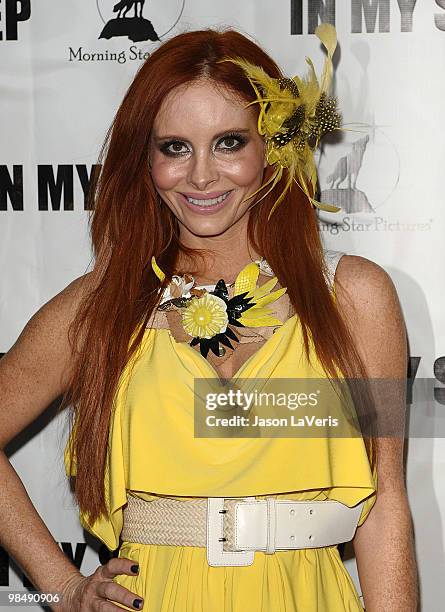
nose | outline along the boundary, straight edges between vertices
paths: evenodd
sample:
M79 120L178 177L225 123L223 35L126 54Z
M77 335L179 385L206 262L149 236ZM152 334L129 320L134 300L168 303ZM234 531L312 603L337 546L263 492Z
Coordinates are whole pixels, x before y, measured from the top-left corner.
M219 179L219 173L216 160L211 152L206 151L198 153L194 156L192 158L189 171L188 180L190 184L195 186L199 191L206 191L209 185Z

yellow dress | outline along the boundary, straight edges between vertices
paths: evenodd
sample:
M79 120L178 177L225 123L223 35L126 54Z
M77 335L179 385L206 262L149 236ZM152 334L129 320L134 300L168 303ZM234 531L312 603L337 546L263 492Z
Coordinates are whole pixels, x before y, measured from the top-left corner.
M364 522L376 498L376 473L372 475L362 438L195 438L193 429L194 377L213 378L218 374L206 359L186 343L175 341L169 329L147 329L140 349L124 370L115 403L110 430L110 452L107 459L105 485L109 521L102 518L90 526L80 514L81 524L112 551L119 547L123 520L123 507L127 502L127 495L133 495L149 501L160 495L179 498L196 497L279 497L298 500L337 500L349 506L365 501L358 525ZM337 546L279 551L270 555L257 550L253 565L241 567L214 567L207 564L205 548L184 546L161 546L122 542L118 555L139 562L139 576L118 575L114 580L144 599L144 612L354 612L364 610L353 582L340 557ZM324 378L325 374L315 356L308 362L304 355L302 335L298 317L293 315L239 368L235 378Z

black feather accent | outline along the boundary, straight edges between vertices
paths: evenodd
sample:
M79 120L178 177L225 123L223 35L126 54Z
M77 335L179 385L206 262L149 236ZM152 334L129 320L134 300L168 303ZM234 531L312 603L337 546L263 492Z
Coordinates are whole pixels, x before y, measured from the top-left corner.
M311 126L308 141L309 146L313 149L315 148L322 137L326 134L340 127L342 118L337 109L337 100L335 97L327 96L326 93L322 93L316 107L314 116L311 120Z
M244 292L233 297L227 302L229 307L232 307L238 304L242 303L248 293L249 292ZM246 298L246 302L252 299L253 298Z
M226 336L225 334L219 334L220 337L219 342L224 345L232 349L233 349L233 347L230 341ZM237 340L238 342L238 339Z
M306 119L306 110L305 105L300 105L293 113L293 114L284 121L280 130L280 132L275 133L271 139L274 144L279 148L286 145L298 135Z
M291 129L296 127L298 131L301 127L305 119L306 107L302 104L296 109L292 115L283 122L282 127Z
M210 350L217 356L219 356L219 341L217 338L219 335L212 337L209 341Z
M239 342L239 339L230 327L227 327L225 334L228 337L237 342Z
M233 325L239 327L245 327L244 324L243 324L235 319L231 321L231 325Z
M294 80L289 78L280 78L278 81L280 87L287 89L297 98L301 97L300 96L299 92L298 87Z
M211 292L210 293L215 295L219 297L225 301L226 303L228 300L228 290L224 280L220 279L216 284L215 289Z

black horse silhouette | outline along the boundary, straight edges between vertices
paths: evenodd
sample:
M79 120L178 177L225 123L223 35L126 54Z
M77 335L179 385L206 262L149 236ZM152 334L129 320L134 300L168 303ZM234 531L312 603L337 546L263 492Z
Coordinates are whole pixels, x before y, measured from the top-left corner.
M133 6L135 13L135 18L142 18L143 8L146 0L122 0L116 4L113 8L113 12L118 12L118 18L124 18ZM140 9L138 15L138 4Z
M153 41L159 41L160 39L151 22L143 17L143 11L146 0L121 0L113 6L113 13L118 14L108 21L103 28L99 38L103 38L108 39L119 36L125 36L134 42L138 42L150 40ZM127 15L134 6L134 15L128 18Z

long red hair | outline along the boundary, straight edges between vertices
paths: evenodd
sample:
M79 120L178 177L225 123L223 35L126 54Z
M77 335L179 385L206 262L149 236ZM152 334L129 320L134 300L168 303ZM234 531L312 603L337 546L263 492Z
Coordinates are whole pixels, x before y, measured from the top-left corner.
M207 78L250 103L254 97L252 87L242 70L231 62L217 63L223 58L237 56L262 67L271 77L278 78L283 76L278 66L258 45L234 30L218 31L208 29L183 33L162 44L140 67L124 98L108 131L99 156L100 173L94 176L89 194L91 211L90 229L95 259L94 286L85 297L71 326L71 333L77 344L71 384L63 399L62 408L71 405L71 427L76 429L70 456L76 458L75 496L81 510L87 514L91 523L102 514L106 515L104 477L110 420L115 396L123 369L140 344L144 329L157 303L159 282L151 268L151 256L155 256L160 266L168 275L173 273L179 252L200 255L180 243L177 219L165 204L160 206L148 167L149 139L156 114L166 96L175 88L198 79ZM267 221L268 213L286 181L286 174L273 192L252 208L249 215L248 236L250 243L270 264L281 285L285 287L301 323L306 354L310 360L311 339L318 358L328 376L335 377L339 369L346 377L365 378L366 372L346 325L337 309L325 277L326 272L322 246L315 211L301 189L293 187ZM371 465L376 461L374 438L365 435L365 443ZM358 397L357 413L366 419L366 404ZM141 327L130 346L131 338L139 323Z

